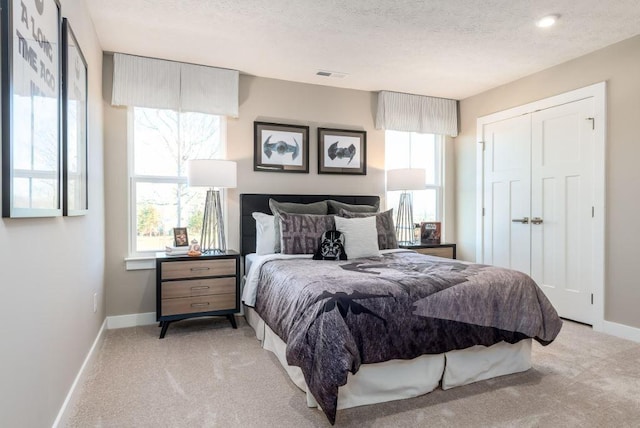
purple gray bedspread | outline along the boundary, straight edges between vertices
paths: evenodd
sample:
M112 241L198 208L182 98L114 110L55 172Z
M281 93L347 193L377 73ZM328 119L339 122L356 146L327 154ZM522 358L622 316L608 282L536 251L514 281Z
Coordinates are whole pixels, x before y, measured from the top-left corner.
M274 332L287 343L287 363L301 368L309 389L333 425L335 421L338 387L346 384L348 372L356 374L361 364L382 362L394 359L411 359L424 354L436 354L477 345L489 346L502 341L513 343L532 337L545 346L554 340L563 323L544 294L530 277L517 271L427 256L411 252L393 252L376 258L341 261L316 261L309 259L289 259L268 261L262 267L255 309Z

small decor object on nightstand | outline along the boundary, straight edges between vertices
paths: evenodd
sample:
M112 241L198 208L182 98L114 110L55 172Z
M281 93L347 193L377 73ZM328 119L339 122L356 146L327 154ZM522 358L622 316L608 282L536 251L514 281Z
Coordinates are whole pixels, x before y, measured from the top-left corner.
M440 244L441 240L441 222L421 222L421 244Z
M192 257L196 257L201 255L201 248L196 239L192 239L187 255Z
M189 245L187 230L188 229L184 227L181 227L177 228L173 228L174 238L174 246L179 247L188 247Z

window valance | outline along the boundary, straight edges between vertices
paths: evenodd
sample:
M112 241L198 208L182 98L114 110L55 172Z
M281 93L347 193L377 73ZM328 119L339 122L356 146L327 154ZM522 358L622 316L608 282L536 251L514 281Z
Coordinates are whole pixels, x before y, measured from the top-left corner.
M400 131L438 134L454 136L458 136L457 111L457 100L455 100L386 91L381 91L378 95L378 101L376 121L376 128Z
M123 54L115 53L113 78L112 105L119 105L168 109L238 117L238 95L239 71Z

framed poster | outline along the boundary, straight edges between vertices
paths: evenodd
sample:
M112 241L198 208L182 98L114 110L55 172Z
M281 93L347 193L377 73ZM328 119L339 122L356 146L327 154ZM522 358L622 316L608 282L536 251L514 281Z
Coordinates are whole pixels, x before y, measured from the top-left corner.
M322 128L318 128L318 174L343 174L366 175L366 131L358 131L334 129Z
M87 64L68 20L64 18L62 24L62 161L63 215L71 216L86 214L88 209L87 160L87 97L88 91Z
M2 44L1 67L2 107L2 217L48 217L61 215L61 160L60 127L61 123L60 58L60 3L56 0L0 0L1 10L1 34Z
M309 173L309 127L305 126L260 122L254 122L254 171L288 172Z
M441 244L441 222L421 222L420 224L421 236L420 240L422 244Z

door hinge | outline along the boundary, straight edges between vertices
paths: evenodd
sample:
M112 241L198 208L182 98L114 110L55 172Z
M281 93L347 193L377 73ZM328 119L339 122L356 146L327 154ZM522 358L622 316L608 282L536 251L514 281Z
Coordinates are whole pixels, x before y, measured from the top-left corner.
M594 296L592 292L591 294L591 302L592 306L594 302Z
M592 218L596 217L595 216L595 209L592 205Z
M591 121L592 126L592 130L596 129L595 128L595 118L593 117L589 117L585 119Z
M482 211L482 215L484 218L485 214L485 209L483 206Z
M483 141L477 141L479 142L477 143L482 145L482 149L484 152L485 148L485 142Z

